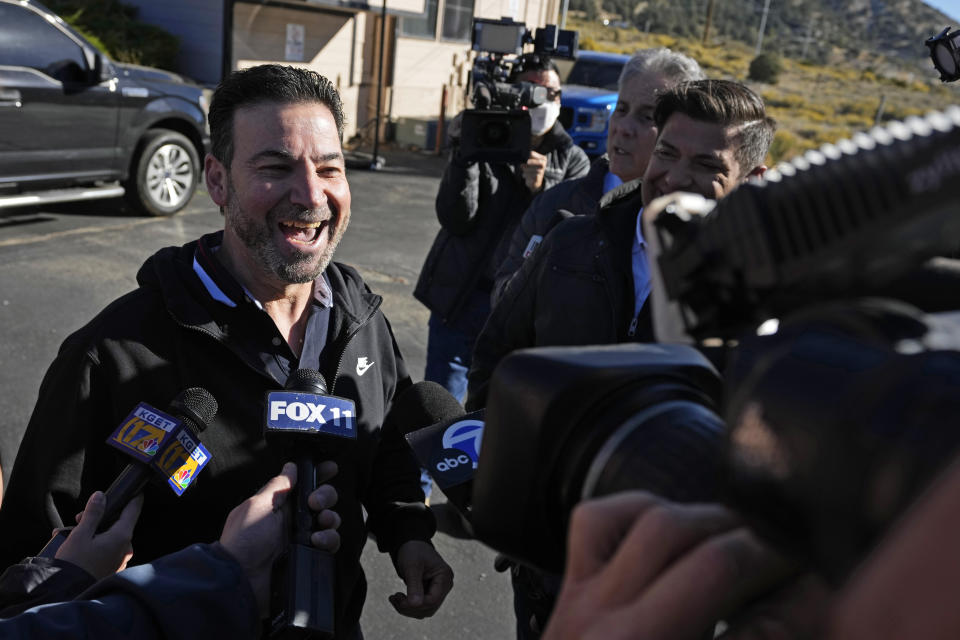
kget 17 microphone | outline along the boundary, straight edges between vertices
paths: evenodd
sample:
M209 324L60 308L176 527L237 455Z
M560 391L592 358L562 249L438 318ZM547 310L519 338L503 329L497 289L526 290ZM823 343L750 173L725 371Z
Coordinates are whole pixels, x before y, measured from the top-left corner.
M177 495L181 495L211 458L211 454L201 443L198 434L205 429L218 410L217 402L209 392L202 388L194 387L182 391L172 400L166 412L158 410L143 402L139 403L109 437L106 443L133 458L105 492L107 506L97 532L101 532L112 526L126 505L159 473ZM39 557L53 557L73 527L67 527L59 530L41 551Z
M332 457L355 444L357 433L355 403L348 399L328 395L324 377L315 370L299 369L289 377L284 391L268 392L265 403L265 439L290 451L297 465L296 497L290 547L275 563L272 584L270 634L272 638L332 638L334 633L334 582L335 570L333 554L313 547L310 541L313 517L306 500L316 487L316 465L318 460Z
M484 425L484 410L465 413L459 402L445 389L437 383L425 381L417 383L398 397L388 419L400 427L421 466L426 469L448 500L463 514L469 516L473 476L478 463Z

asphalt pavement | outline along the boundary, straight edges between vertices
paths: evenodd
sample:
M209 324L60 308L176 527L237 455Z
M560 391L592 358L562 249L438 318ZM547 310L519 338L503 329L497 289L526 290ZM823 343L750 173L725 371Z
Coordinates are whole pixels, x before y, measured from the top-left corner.
M109 201L24 210L0 210L0 328L0 463L7 481L14 452L36 401L43 374L62 341L113 299L135 287L135 273L144 260L163 246L179 245L222 226L222 218L202 189L185 210L170 218L145 218L128 215L118 203ZM377 172L351 168L348 173L353 198L351 223L335 259L355 266L375 292L384 296L383 311L390 320L412 376L420 381L424 369L428 311L411 297L423 259L439 227L434 212L434 201L444 160L432 155L409 152L386 153L385 167ZM404 589L388 558L368 543L363 559L370 585L362 623L367 639L468 639L509 638L515 634L508 577L493 571L493 552L478 542L461 538L453 520L443 517L443 530L433 542L455 571L455 586L442 609L432 618L423 621L407 619L394 612L386 597ZM442 494L434 490L435 503L443 504Z

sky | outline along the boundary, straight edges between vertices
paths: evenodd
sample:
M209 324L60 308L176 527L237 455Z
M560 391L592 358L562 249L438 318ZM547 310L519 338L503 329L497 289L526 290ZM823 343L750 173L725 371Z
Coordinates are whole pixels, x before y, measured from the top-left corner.
M960 27L960 0L925 0L926 3L936 8L948 16L957 21L957 24L951 26L955 28Z

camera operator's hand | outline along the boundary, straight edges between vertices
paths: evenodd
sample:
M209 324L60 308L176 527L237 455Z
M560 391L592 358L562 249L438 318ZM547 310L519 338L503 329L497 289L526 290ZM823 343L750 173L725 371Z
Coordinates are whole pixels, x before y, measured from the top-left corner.
M875 551L852 576L835 608L835 617L829 638L833 640L881 640L903 638L922 638L926 640L951 640L960 637L960 612L956 605L957 568L960 564L960 550L956 542L960 526L960 511L956 508L960 497L960 462L954 462L904 515Z
M447 138L450 143L459 143L462 127L463 112L459 112L451 121L447 129Z
M561 592L543 640L644 638L699 639L710 636L717 621L736 612L746 602L793 577L793 568L740 524L736 516L722 506L711 504L678 505L644 492L627 492L583 503L573 511L568 548L567 568ZM816 623L823 619L824 592L816 585L801 580L789 582L790 592L777 591L777 603L770 603L750 616L734 617L727 638L745 638L774 629L789 638L799 619Z
M131 543L133 531L138 519L143 503L143 495L138 495L125 506L117 520L109 529L98 534L97 530L106 508L106 497L102 491L96 491L90 496L83 512L76 517L78 523L57 551L55 557L79 566L96 579L102 579L125 568L133 553Z
M233 509L226 519L219 543L240 564L252 587L262 617L268 615L271 572L274 562L283 550L289 525L289 504L288 495L297 482L296 465L289 462L284 465L281 474L271 479L254 495ZM328 510L337 499L335 490L327 485L322 485L309 496L308 503L312 509L319 511L318 520L321 526L331 526L327 530L313 533L311 541L314 546L333 552L339 548L340 538L335 529L341 523L338 515ZM322 483L335 475L337 468L335 463L325 462L317 467L318 482Z
M529 159L520 167L523 179L528 189L533 193L537 193L543 188L544 180L544 176L547 164L547 156L531 150Z

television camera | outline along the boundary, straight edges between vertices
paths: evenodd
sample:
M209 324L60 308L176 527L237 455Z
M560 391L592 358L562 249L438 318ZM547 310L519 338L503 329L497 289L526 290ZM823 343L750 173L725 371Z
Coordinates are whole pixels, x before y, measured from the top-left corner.
M644 231L659 242L660 254L652 258L653 304L673 307L695 345L663 344L531 349L513 353L502 361L491 381L480 453L466 515L476 537L515 559L552 572L562 571L570 511L581 500L627 489L645 489L677 501L725 500L748 518L756 530L833 581L841 582L895 518L959 450L960 318L946 310L960 309L960 267L942 256L954 254L960 239L960 107L891 125L812 152L740 188L702 215L671 204ZM706 358L709 343L721 345ZM713 362L723 365L723 380Z
M547 88L528 82L516 82L517 78L535 57L553 57L572 58L576 56L578 36L576 31L558 29L555 25L548 25L533 32L523 23L506 18L498 20L473 19L472 49L478 52L471 74L471 98L475 108L464 111L458 154L465 163L479 161L517 163L525 162L529 158L531 131L529 110L547 102ZM532 52L524 53L524 46L533 44Z

